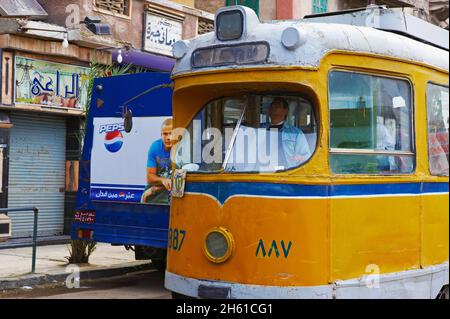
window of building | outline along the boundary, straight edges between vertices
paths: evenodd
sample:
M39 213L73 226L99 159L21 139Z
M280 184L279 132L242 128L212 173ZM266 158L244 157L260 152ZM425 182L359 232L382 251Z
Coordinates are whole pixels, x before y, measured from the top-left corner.
M226 5L229 6L240 5L248 7L254 10L257 15L259 15L259 0L226 0Z
M198 35L204 34L206 33L213 32L214 30L214 24L212 21L203 19L199 19L198 22Z
M449 88L442 86L433 84L429 84L427 90L427 110L428 132L429 156L429 161L430 173L433 175L440 175L449 176Z
M94 2L96 9L102 12L115 15L123 16L127 16L127 17L131 16L131 0L94 0Z
M323 13L328 11L328 0L313 0L313 13Z
M188 170L192 167L197 167L192 171L205 172L270 172L287 170L304 164L310 159L316 147L317 141L317 127L312 104L307 100L299 96L276 94L252 94L248 95L216 99L207 104L195 117L178 144L175 159L177 166Z
M411 95L411 87L408 81L398 79L341 71L332 71L329 77L330 140L330 164L332 172L342 174L402 174L414 172L415 158L413 143Z

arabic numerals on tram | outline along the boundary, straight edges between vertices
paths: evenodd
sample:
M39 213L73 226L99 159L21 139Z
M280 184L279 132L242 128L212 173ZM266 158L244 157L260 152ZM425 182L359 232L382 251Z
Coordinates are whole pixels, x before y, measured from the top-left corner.
M168 233L168 248L176 251L180 251L182 247L186 235L186 231L181 229L175 228L169 228Z

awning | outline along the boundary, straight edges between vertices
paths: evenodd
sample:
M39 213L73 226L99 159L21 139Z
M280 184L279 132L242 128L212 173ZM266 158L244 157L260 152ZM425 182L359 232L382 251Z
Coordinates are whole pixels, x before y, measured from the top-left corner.
M46 18L48 15L41 5L35 0L0 0L0 16L13 17L25 17L42 18Z
M448 0L444 1L436 0L430 0L429 6L430 14L433 23L437 24L446 29L448 29L449 25L449 2Z
M382 1L377 1L377 4L383 4L387 5L392 8L395 7L414 7L414 1L412 0L380 0Z
M170 72L175 64L175 58L166 57L150 53L140 51L130 50L122 50L123 64L130 64L147 68L159 71L163 71ZM117 61L118 50L113 50L112 55L113 61Z

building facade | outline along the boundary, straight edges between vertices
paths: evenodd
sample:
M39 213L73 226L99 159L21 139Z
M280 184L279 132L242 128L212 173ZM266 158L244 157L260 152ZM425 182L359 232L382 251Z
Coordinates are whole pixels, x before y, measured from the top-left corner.
M77 43L63 44L66 35L64 27L24 17L11 18L4 14L0 19L0 53L2 78L0 92L0 116L4 125L0 127L2 161L0 168L2 172L0 202L1 207L24 207L35 206L39 208L39 235L45 237L63 234L65 206L70 194L66 190L66 164L75 160L78 149L77 133L87 102L87 86L89 79L89 65L92 58L107 65L111 60L111 53L97 51L93 48ZM33 229L33 213L11 213L13 237L30 237ZM76 173L73 166L68 168L68 175L75 179Z
M366 7L370 2L379 5L386 5L390 7L403 7L406 12L448 29L448 19L449 1L429 0L326 0L213 0L209 1L197 0L195 2L196 7L204 11L214 12L219 8L225 6L238 4L248 6L256 11L261 21L271 20L300 19L309 14L320 13Z
M80 124L84 117L88 102L88 85L90 77L90 66L93 61L102 64L133 64L151 71L170 71L174 63L171 52L174 41L190 38L213 29L213 14L197 9L193 0L166 1L158 0L2 0L0 4L0 70L2 77L0 88L0 207L14 207L35 206L39 208L38 236L52 237L68 233L73 215L77 188L78 164L80 153ZM31 237L33 227L33 213L11 213L13 238Z

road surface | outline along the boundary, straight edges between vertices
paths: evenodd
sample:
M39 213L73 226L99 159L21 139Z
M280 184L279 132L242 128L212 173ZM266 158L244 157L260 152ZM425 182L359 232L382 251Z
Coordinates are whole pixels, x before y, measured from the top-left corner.
M33 299L170 299L171 295L169 291L164 288L164 273L154 270L149 270L141 272L122 276L91 281L80 281L80 288L74 288L70 289L65 286L60 284L37 287L30 289L30 287L24 287L20 289L8 291L0 291L0 299L4 298Z

